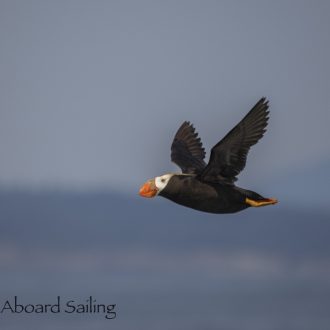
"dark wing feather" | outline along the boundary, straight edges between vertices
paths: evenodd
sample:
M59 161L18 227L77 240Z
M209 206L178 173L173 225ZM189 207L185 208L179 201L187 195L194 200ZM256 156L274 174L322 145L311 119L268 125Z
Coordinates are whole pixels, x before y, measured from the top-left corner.
M265 134L267 124L269 111L267 111L268 107L268 102L265 98L261 98L243 119L218 143L212 148L209 163L201 174L201 179L205 181L214 182L220 182L228 184L232 184L237 180L236 176L243 170L246 164L247 155L250 147L258 142L258 140Z
M186 121L180 126L177 132L172 143L171 150L171 158L172 162L176 163L181 169L183 173L188 173L195 174L199 173L203 170L206 165L204 161L205 151L202 145L201 140L198 136L198 134L192 124Z

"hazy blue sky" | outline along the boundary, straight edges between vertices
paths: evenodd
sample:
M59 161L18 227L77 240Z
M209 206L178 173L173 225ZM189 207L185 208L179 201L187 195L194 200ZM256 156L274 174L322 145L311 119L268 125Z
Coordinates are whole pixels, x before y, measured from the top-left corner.
M262 95L270 98L271 116L269 130L265 137L251 152L241 182L263 187L283 178L292 176L298 168L314 173L312 169L327 168L329 163L330 85L330 1L73 1L26 1L0 0L0 183L6 186L85 188L102 187L136 191L138 185L147 178L176 169L169 160L171 139L183 120L192 120L200 133L207 150L232 128Z

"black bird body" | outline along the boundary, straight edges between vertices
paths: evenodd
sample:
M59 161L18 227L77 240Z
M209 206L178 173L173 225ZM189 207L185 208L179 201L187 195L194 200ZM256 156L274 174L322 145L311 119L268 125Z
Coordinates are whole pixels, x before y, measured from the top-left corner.
M265 98L261 98L249 112L225 137L212 148L208 164L204 163L205 151L193 125L188 122L182 123L175 136L171 148L171 158L182 170L182 174L166 174L148 181L140 188L140 196L147 197L162 196L176 203L198 210L211 213L234 213L252 206L256 207L269 205L278 203L276 199L265 198L254 192L237 187L234 183L237 179L237 175L244 169L249 148L258 142L265 132L268 120L268 102Z
M212 213L235 213L251 206L244 201L247 197L260 199L264 199L260 195L238 187L219 183L207 183L202 181L195 175L186 175L174 174L171 178L166 186L159 194L159 195L168 199L178 204L201 211Z

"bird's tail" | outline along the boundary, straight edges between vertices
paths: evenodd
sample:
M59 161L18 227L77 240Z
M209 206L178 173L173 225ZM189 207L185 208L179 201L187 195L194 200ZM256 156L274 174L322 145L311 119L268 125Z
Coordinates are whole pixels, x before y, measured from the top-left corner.
M245 203L253 207L259 207L264 206L277 204L278 200L274 198L266 198L262 196L255 192L243 189L242 190L244 191L245 199Z

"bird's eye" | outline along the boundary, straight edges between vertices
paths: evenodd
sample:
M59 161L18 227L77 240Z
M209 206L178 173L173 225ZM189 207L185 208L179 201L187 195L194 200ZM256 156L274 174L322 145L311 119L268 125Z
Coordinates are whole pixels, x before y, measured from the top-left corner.
M161 182L164 183L165 181L165 179L161 179Z

